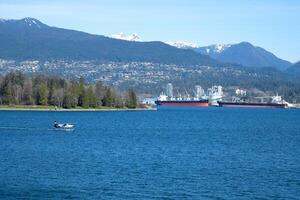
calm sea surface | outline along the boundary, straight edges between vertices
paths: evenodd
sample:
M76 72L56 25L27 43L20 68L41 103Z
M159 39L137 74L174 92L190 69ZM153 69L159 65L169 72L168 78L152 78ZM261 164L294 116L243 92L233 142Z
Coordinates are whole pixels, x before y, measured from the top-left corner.
M300 110L268 109L244 109L205 108L196 110L160 111L108 112L28 112L4 111L0 112L0 199L187 199L300 199ZM52 124L54 120L61 122L72 122L76 124L76 130L71 132L52 130Z

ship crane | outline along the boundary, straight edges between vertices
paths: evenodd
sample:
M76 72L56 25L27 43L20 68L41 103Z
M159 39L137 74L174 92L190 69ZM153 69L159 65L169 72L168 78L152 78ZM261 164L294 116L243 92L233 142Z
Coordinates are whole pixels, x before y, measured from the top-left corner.
M272 102L283 102L284 101L281 96L278 96L278 94L275 96L269 96L259 97L255 97L253 98L260 99L260 102L263 102L261 103L265 102L264 99L271 99Z
M200 96L199 96L197 91L195 90L193 90L194 99L200 99Z
M184 91L185 89L186 99L189 100L190 100L190 96L185 87Z
M182 99L181 94L178 89L177 87L176 90L176 91L178 95L177 99L180 100Z

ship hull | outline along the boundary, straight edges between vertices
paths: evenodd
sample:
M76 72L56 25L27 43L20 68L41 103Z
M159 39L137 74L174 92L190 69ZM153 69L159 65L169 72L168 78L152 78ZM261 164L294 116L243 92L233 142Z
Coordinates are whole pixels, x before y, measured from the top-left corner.
M156 101L155 100L155 104L160 107L207 107L209 106L208 101L208 100L191 101L158 101L160 100Z
M287 105L282 103L256 103L238 102L221 102L219 101L218 103L220 107L237 108L287 108Z

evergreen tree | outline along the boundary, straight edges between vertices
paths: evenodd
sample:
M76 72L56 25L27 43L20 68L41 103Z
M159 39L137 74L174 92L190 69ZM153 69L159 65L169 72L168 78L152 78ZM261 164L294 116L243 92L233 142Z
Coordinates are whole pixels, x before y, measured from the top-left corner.
M77 81L71 81L71 82L67 84L66 91L68 91L72 98L72 101L75 105L75 107L79 105L79 85Z
M29 78L29 80L26 80L24 84L22 99L22 104L28 105L32 105L34 104L34 100L32 94L33 93L32 86L32 82Z
M128 89L127 98L127 102L126 106L129 108L133 109L137 107L137 98L135 93L131 88L129 91Z
M12 92L12 86L11 82L6 79L5 79L2 85L0 90L0 94L2 101L3 104L9 105L14 103L14 98Z
M85 83L84 78L81 77L79 81L79 83L76 88L76 92L78 93L78 106L85 107L86 102L83 102L86 100L85 97L86 99L85 94Z
M83 108L88 108L89 106L89 98L87 94L85 93L87 93L85 89L82 93L81 98L82 98L81 101L82 102L81 105Z
M105 87L101 81L97 81L95 85L95 95L97 99L97 105L101 106L102 104L103 106L103 102L102 101L104 97L106 92L106 88Z
M89 103L89 107L96 108L98 105L97 99L92 86L89 86L87 90L86 95L88 99Z
M103 99L103 106L110 107L112 107L114 102L114 100L112 92L110 88L109 88L105 90L107 91L106 92L105 95Z
M39 88L38 93L38 104L41 105L47 105L48 103L48 89L46 84L44 83L42 83Z
M62 107L64 96L64 89L60 88L61 89L55 89L52 94L51 96L52 96L50 100L51 104L52 105L59 106L57 107Z
M69 109L73 107L72 102L72 97L69 92L66 92L66 93L63 99L63 105L62 103L63 108Z

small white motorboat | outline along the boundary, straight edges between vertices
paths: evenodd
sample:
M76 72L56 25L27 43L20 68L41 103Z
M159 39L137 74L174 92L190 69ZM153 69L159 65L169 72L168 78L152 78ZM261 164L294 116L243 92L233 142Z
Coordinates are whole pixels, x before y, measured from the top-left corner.
M70 129L74 129L75 125L74 124L66 123L63 124L57 123L55 120L54 124L54 128L59 129L64 129L69 130Z

